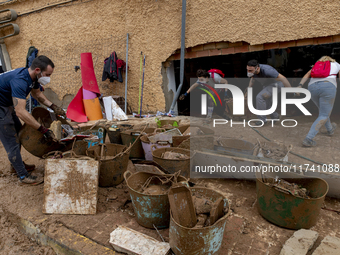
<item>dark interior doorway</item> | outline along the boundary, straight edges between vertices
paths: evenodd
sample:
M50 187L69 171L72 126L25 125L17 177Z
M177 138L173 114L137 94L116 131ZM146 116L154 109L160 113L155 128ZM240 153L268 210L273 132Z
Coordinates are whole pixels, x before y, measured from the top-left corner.
M257 59L262 64L267 64L272 66L281 74L288 78L295 78L291 85L295 88L304 74L310 70L312 65L322 56L327 55L340 62L340 43L331 43L333 44L315 45L297 47L293 47L285 49L276 49L226 55L210 57L205 57L185 60L184 74L184 80L181 94L186 92L190 85L190 79L196 78L196 71L199 69L203 69L207 70L212 69L220 69L224 73L226 78L247 78L246 66L248 61L252 59ZM178 101L178 111L180 115L190 115L190 100L188 96L187 99L182 101ZM176 84L179 85L180 67L180 60L174 62ZM339 96L337 96L332 114L340 115L340 103ZM244 91L247 87L250 80L241 79L242 82L237 85ZM306 104L307 109L312 109L309 111L317 111L312 102L311 101ZM254 86L254 96L263 88L261 86ZM307 88L307 84L305 84L305 88Z

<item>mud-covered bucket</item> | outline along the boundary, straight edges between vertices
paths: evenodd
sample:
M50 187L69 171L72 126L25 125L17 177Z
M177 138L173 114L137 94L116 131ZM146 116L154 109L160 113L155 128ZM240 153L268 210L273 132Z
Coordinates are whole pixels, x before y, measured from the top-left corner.
M181 175L188 178L190 177L190 164L191 154L190 156L191 151L186 149L171 147L169 148L162 148L156 149L152 151L153 160L160 165L167 171L172 174L180 170L181 170ZM163 154L167 152L171 152L183 154L187 156L189 158L183 159L169 159L163 158Z
M144 133L149 134L153 133L155 129L156 128L146 128L146 129L136 129L126 130L121 132L121 137L123 145L130 146L128 145L133 144L130 154L130 158L144 158L144 153L141 142L139 136L139 135L143 134L143 130L144 130Z
M107 128L107 132L110 142L110 143L121 144L122 144L121 132L130 129L132 129L133 125L127 124L120 124L116 126L118 127L112 128L113 127Z
M152 150L160 148L171 147L171 145L169 142L165 141L158 141L155 143L151 143L147 136L145 135L146 136L141 136L141 140L143 151L144 151L145 159L151 161L153 160L152 151Z
M101 145L96 145L89 148L86 152L87 155L100 161L100 169L99 182L99 186L104 187L110 187L118 185L124 180L123 174L127 169L129 157L129 152L126 147L127 146L116 144L99 144Z
M201 195L209 199L213 202L217 201L218 199L222 198L224 202L224 208L228 208L228 212L222 217L216 221L213 225L205 227L199 228L189 228L182 226L176 222L172 216L170 220L169 239L170 246L173 252L177 255L210 255L217 254L221 247L223 239L226 222L228 217L230 213L230 206L227 198L220 193L214 190L206 188L196 187L198 188L191 188L192 195Z
M180 136L173 136L173 147L180 147L180 146L184 141L188 140L189 142L188 146L184 147L193 150L200 150L203 148L209 149L213 150L214 148L214 130L213 130L209 128L197 125L184 125L178 127L179 131L184 135ZM201 131L200 134L196 134L192 131L196 129ZM191 130L190 135L185 132L189 129L188 128Z
M21 129L19 133L19 139L21 144L28 152L37 157L41 157L46 154L52 151L62 151L65 149L66 145L62 143L58 142L51 141L47 142L44 138L43 134L37 130L26 124L24 124ZM43 125L47 128L49 128L52 122L53 122L51 118L50 112L46 109L41 107L37 107L32 110L32 115L39 123ZM64 124L68 124L65 119L63 119L57 116L57 119L61 121L63 125Z
M168 228L170 220L170 206L168 198L168 194L155 195L151 195L142 193L140 189L150 177L155 176L163 176L160 174L155 174L147 172L138 172L133 174L127 170L124 175L127 185L135 213L137 217L137 221L141 226L154 229L154 226L158 228ZM178 182L187 181L187 179L182 176L178 176Z
M165 119L160 119L162 120L158 120L157 123L158 127L161 128L171 129L175 128L179 126L181 120Z
M325 180L318 178L305 178L293 173L275 173L274 179L276 176L290 183L294 183L308 190L310 198L304 198L293 195L272 185L267 184L267 181L257 171L256 178L257 201L259 213L267 220L281 227L292 229L302 229L300 228L308 229L315 225L329 187Z

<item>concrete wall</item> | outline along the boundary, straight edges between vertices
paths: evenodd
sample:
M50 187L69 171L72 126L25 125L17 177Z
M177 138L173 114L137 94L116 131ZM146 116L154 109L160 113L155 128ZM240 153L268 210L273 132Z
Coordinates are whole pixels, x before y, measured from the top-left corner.
M118 1L106 0L87 1L83 0L60 6L46 9L19 17L16 22L21 30L20 34L5 40L13 68L24 66L27 50L32 44L44 53L52 55L57 64L52 82L48 87L53 89L61 101L66 94L75 94L81 85L80 72L67 75L63 66L73 67L80 59L71 60L62 54L77 50L77 44L88 41L96 41L99 45L102 40L110 36L123 38L120 45L124 45L126 33L130 33L129 56L128 95L127 99L133 110L137 112L138 100L138 90L140 74L140 56L141 50L146 56L145 83L144 90L143 109L150 112L165 111L165 101L162 71L162 64L180 48L181 24L181 0L122 0ZM237 45L242 42L250 46L254 45L328 36L340 34L340 2L332 0L325 1L309 0L294 0L288 1L274 0L247 1L243 0L187 0L186 48L202 45L208 50L210 42L229 42L228 47ZM34 0L36 1L18 1L11 4L2 5L2 8L12 8L21 13L57 2L53 1ZM104 96L112 94L124 85L120 84L98 81ZM98 60L97 78L101 78L102 60ZM94 53L103 50L96 47L83 49ZM125 53L123 49L120 53L119 58L125 59ZM222 54L228 54L227 50Z

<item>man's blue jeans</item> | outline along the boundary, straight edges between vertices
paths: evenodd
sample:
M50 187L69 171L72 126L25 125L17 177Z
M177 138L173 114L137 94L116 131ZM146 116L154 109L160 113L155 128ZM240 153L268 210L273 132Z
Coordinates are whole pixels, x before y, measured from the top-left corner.
M282 82L280 81L278 81L278 82L270 84L266 86L257 94L256 99L256 109L259 110L265 110L270 109L270 108L272 105L272 99L273 87L277 87L278 89L278 93L282 92L281 91L281 88L284 86ZM276 112L274 112L269 116L273 119L277 119L279 118L279 114ZM258 118L265 122L266 122L266 116L260 115L258 115Z
M319 110L319 115L312 125L306 138L312 140L317 134L322 126L325 125L327 131L332 131L332 126L330 120L330 115L333 108L334 102L336 95L336 87L331 82L323 81L319 81L321 82L316 82L310 85L309 85L308 89L311 93L311 100L315 103Z
M23 177L27 176L28 172L26 170L22 160L21 153L20 155L21 143L20 145L18 134L22 126L20 121L15 112L13 107L6 107L0 106L0 139L7 153L9 161L13 166L17 173L19 177L23 178Z

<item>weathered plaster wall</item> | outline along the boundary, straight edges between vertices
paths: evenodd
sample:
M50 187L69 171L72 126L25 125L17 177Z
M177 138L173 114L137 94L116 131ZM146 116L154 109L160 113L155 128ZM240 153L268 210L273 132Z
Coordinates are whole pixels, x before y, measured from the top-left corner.
M16 22L20 27L21 31L19 35L5 40L11 59L13 69L25 65L25 59L31 40L34 46L40 49L58 49L61 53L67 45L87 41L100 40L109 36L126 36L126 32L130 34L129 53L128 100L134 111L137 111L140 61L140 52L146 53L145 85L144 90L143 109L150 112L165 110L165 99L162 87L161 63L165 61L180 47L181 25L181 0L123 0L117 1L105 0L87 1L75 1L73 5L57 8L52 8L20 17ZM187 0L186 48L211 42L219 42L223 41L234 42L244 41L253 45L279 41L287 41L299 39L335 35L340 33L340 2L333 0L324 1L310 0L293 0L289 1L273 0L248 1L244 0ZM54 79L49 86L56 92L60 99L66 94L75 94L80 86L68 85L68 79L79 79L79 74L76 78L59 76L62 81ZM22 1L2 6L2 8L11 8L20 13L31 9L40 7L57 1L33 0L35 1ZM104 95L112 94L114 84L99 82L100 87ZM62 63L63 55L55 56L61 59L58 63ZM118 57L125 59L125 54ZM97 73L97 77L101 77L101 73ZM57 66L55 72L59 72Z

